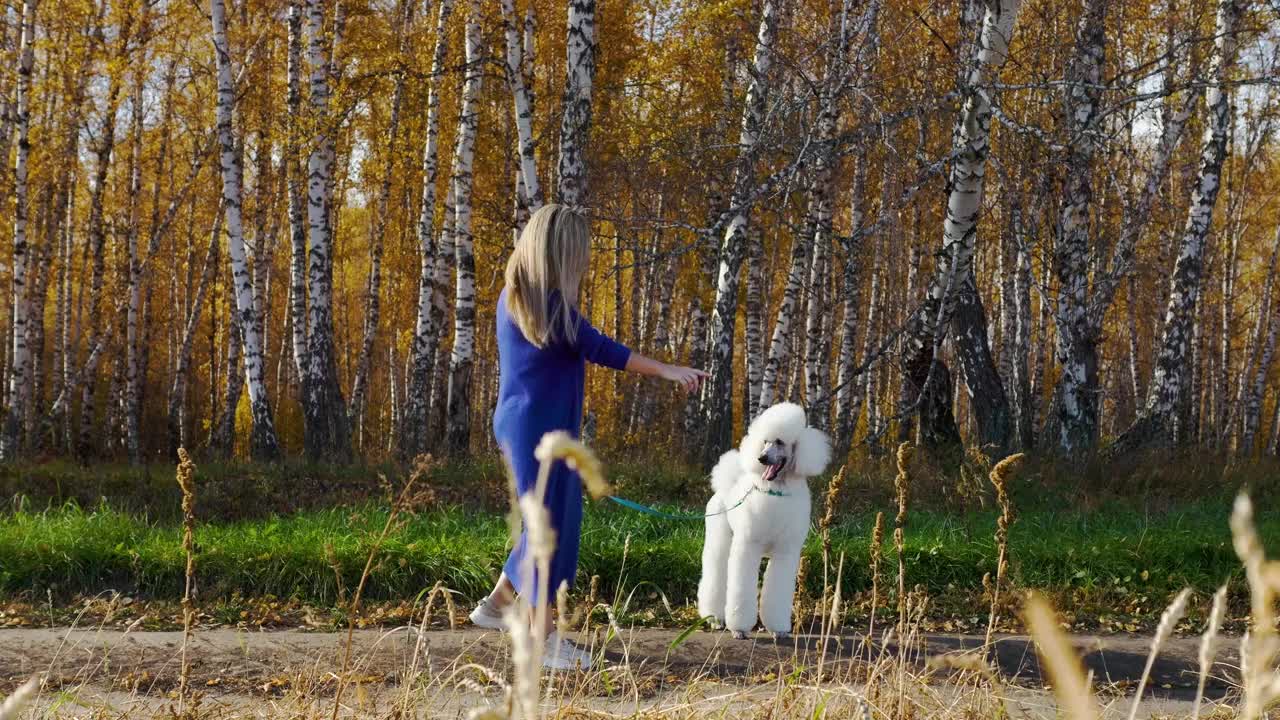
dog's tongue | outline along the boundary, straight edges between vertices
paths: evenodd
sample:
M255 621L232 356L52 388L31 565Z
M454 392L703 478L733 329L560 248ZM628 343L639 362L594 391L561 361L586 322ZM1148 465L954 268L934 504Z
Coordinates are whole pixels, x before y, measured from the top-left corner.
M767 466L762 478L765 482L771 481L778 475L782 468L782 464L778 464L776 465L771 465Z

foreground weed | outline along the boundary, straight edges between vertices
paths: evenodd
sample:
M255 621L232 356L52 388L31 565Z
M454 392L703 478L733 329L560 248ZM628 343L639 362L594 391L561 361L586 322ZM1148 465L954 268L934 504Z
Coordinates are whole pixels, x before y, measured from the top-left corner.
M1016 454L1005 458L992 469L989 475L992 484L996 490L997 502L1001 510L997 523L995 538L997 546L997 557L996 576L990 589L991 603L984 647L990 647L998 619L999 603L999 594L1008 570L1008 530L1014 519L1013 507L1008 491L1012 471L1023 458L1023 454Z
M179 684L179 716L184 712L188 694L190 673L188 650L194 635L194 622L195 612L193 604L195 565L195 510L196 498L195 475L196 466L185 449L180 447L178 451L179 462L176 472L176 480L182 494L181 504L183 521L182 545L186 560L184 593L181 601L183 616L183 637Z
M1031 634L1035 641L1044 667L1060 706L1070 720L1097 720L1097 705L1083 669L1068 639L1060 629L1052 608L1040 595L1032 593L1028 598L1025 607L1025 619Z

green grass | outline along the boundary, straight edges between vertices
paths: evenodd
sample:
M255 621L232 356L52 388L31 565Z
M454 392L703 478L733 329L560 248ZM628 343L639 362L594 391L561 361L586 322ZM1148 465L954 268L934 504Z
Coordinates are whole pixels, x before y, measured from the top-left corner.
M1083 608L1092 605L1135 614L1158 612L1171 594L1186 585L1206 594L1226 580L1241 578L1227 527L1228 502L1224 499L1195 503L1149 516L1122 506L1088 512L1035 510L1020 515L1010 532L1013 585L1047 589ZM89 510L70 504L40 512L18 509L0 516L0 596L43 600L48 592L62 598L114 589L155 599L178 598L184 585L180 530L172 521L155 521L102 506ZM335 601L338 581L325 548L330 544L345 586L355 586L370 546L386 519L386 506L368 502L353 509L323 509L250 520L204 523L197 529L199 586L202 600L267 594L321 604ZM365 594L371 599L409 598L438 581L472 599L485 592L506 554L506 523L495 513L451 506L411 515L386 543ZM605 592L642 586L660 590L675 605L691 601L696 590L703 530L701 522L675 522L652 518L606 504L589 506L582 538L580 582L599 574ZM923 585L933 596L979 595L983 573L995 571L994 512L984 511L956 514L922 510L911 513L906 538L908 586ZM871 512L850 512L832 531L834 552L845 556L846 593L865 591L869 586L868 559ZM821 564L817 536L811 536L810 592L821 586ZM1261 534L1271 543L1280 539L1280 517L1261 512ZM896 566L891 545L886 541L886 566Z

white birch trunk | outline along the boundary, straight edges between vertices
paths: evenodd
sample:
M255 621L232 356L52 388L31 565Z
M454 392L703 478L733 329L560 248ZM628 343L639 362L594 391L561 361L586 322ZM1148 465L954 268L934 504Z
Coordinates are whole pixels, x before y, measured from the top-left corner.
M1241 404L1243 411L1241 437L1237 450L1247 454L1252 454L1261 418L1261 403L1275 352L1280 323L1274 316L1272 308L1274 283L1277 267L1277 256L1280 252L1280 228L1278 226L1263 295L1254 347L1260 349L1252 378L1241 382ZM1264 341L1262 334L1264 326L1266 336ZM1225 433L1228 428L1224 427L1220 430ZM1245 370L1252 369L1253 362Z
M921 307L914 315L906 332L903 365L903 394L905 409L917 409L922 420L919 434L927 444L949 444L959 440L948 399L950 395L949 371L935 356L954 311L957 292L971 271L987 158L990 152L989 140L991 116L990 87L1006 58L1019 0L988 0L974 58L962 89L963 103L953 134L953 153L955 157L951 171L942 246Z
M748 234L747 273L747 283L745 301L746 318L744 335L747 384L745 398L744 417L749 420L755 417L760 410L759 399L764 365L763 324L764 303L768 299L763 296L763 272L764 252L762 232L759 228L752 228Z
M745 252L750 197L754 189L757 146L762 128L777 25L776 0L763 0L756 48L750 82L745 98L730 205L730 216L721 245L715 304L710 321L710 378L706 404L708 437L703 453L713 453L732 444L732 388L734 337L738 304L739 273Z
M1076 34L1074 55L1067 72L1064 109L1068 128L1065 195L1058 221L1054 257L1059 286L1055 308L1056 338L1056 357L1061 370L1055 405L1057 409L1055 447L1065 458L1088 452L1098 444L1101 387L1098 382L1097 339L1089 316L1090 210L1093 199L1092 184L1093 162L1099 131L1101 80L1106 45L1105 22L1108 3L1104 0L1087 0Z
M142 100L142 77L135 81L135 91L131 99L132 117L129 168L129 207L128 226L126 230L127 296L125 351L125 414L126 444L130 462L135 465L141 463L141 393L139 331L139 316L142 310L141 271L138 242L139 206L141 191L141 164L143 119Z
M32 361L30 348L27 344L28 298L26 285L30 259L30 249L27 237L28 213L28 186L30 147L30 100L34 59L33 43L37 0L25 0L21 16L21 37L18 55L18 74L15 107L18 136L18 147L15 161L14 186L15 205L13 251L12 361L9 378L9 410L0 439L0 460L8 461L14 459L25 445L23 427L30 395Z
M453 7L453 0L440 0L431 73L428 90L425 138L422 160L423 184L421 210L417 231L420 264L416 322L410 353L406 400L401 426L400 455L410 459L426 450L433 367L442 324L434 311L437 300L437 265L445 264L438 259L444 249L436 245L435 217L438 168L438 151L440 88L448 46L447 22Z
M592 119L592 88L596 67L596 49L595 0L569 0L566 44L567 70L563 100L558 171L558 201L564 205L579 206L585 204L587 192L586 181L586 145Z
M1152 442L1167 443L1175 438L1179 406L1192 381L1192 369L1188 363L1193 353L1192 343L1197 321L1195 311L1200 292L1204 250L1221 184L1221 175L1227 152L1227 139L1231 118L1229 91L1226 83L1234 61L1236 26L1244 8L1238 0L1220 0L1216 14L1215 49L1207 75L1208 85L1205 96L1207 115L1199 168L1173 272L1170 278L1164 326L1157 347L1154 367L1143 411L1138 419L1117 441L1111 452L1118 452Z
M302 0L289 0L288 12L287 85L287 135L284 161L286 169L291 248L289 271L289 319L294 376L300 380L305 375L307 364L307 248L308 230L306 222L304 179L299 150L301 129L298 120L301 116L302 34Z
M219 241L223 230L224 206L220 200L199 280L185 317L179 342L168 402L168 431L169 453L171 459L176 458L178 447L190 447L189 429L191 424L187 416L187 392L192 350L207 292L216 271Z
M252 281L247 262L243 237L241 200L243 183L243 170L233 128L233 112L235 101L235 89L227 40L225 6L224 0L211 0L211 14L217 73L217 121L225 223L238 330L244 349L243 366L252 412L253 424L251 450L254 459L275 460L280 453L273 422L265 380L265 364L253 294ZM231 334L236 336L236 328L228 328ZM236 368L228 366L228 372L237 372Z
M506 44L505 64L508 83L513 97L515 122L518 136L519 176L523 190L525 218L543 205L542 192L536 168L536 148L532 125L533 115L533 101L526 82L526 61L524 57L524 48L520 30L517 25L513 0L500 0ZM517 237L522 226L516 228Z
M449 368L446 443L452 453L467 453L470 444L471 380L475 347L475 266L471 228L474 155L479 116L479 96L482 78L481 55L483 51L480 23L481 7L480 0L470 0L465 35L465 56L467 67L463 90L457 141L454 150L452 183L455 202L453 238L456 267L456 291L454 311L454 339Z
M350 434L338 376L332 312L333 286L331 211L332 207L335 153L333 120L329 112L330 80L335 71L335 58L326 56L324 22L324 0L306 0L312 121L316 129L307 165L308 181L307 221L309 226L308 285L309 316L308 343L303 379L303 399L306 451L311 458L349 456ZM334 21L334 42L332 49L336 53L342 29L342 7L340 2Z
M375 212L370 230L370 268L366 288L364 328L353 386L350 408L352 426L361 427L370 377L374 345L380 320L381 298L381 275L385 233L395 161L399 154L397 144L405 80L403 73L397 74L391 100L391 109L386 134L389 150L384 160L383 175L375 204ZM412 3L398 3L396 36L398 51L404 52L404 37Z

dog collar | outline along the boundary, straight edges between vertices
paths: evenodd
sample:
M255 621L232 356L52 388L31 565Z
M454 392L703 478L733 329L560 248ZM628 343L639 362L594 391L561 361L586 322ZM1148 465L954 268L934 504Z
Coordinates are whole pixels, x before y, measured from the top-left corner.
M790 496L790 494L771 489L760 490L757 488L758 491L763 493L767 495L779 497L786 497Z

